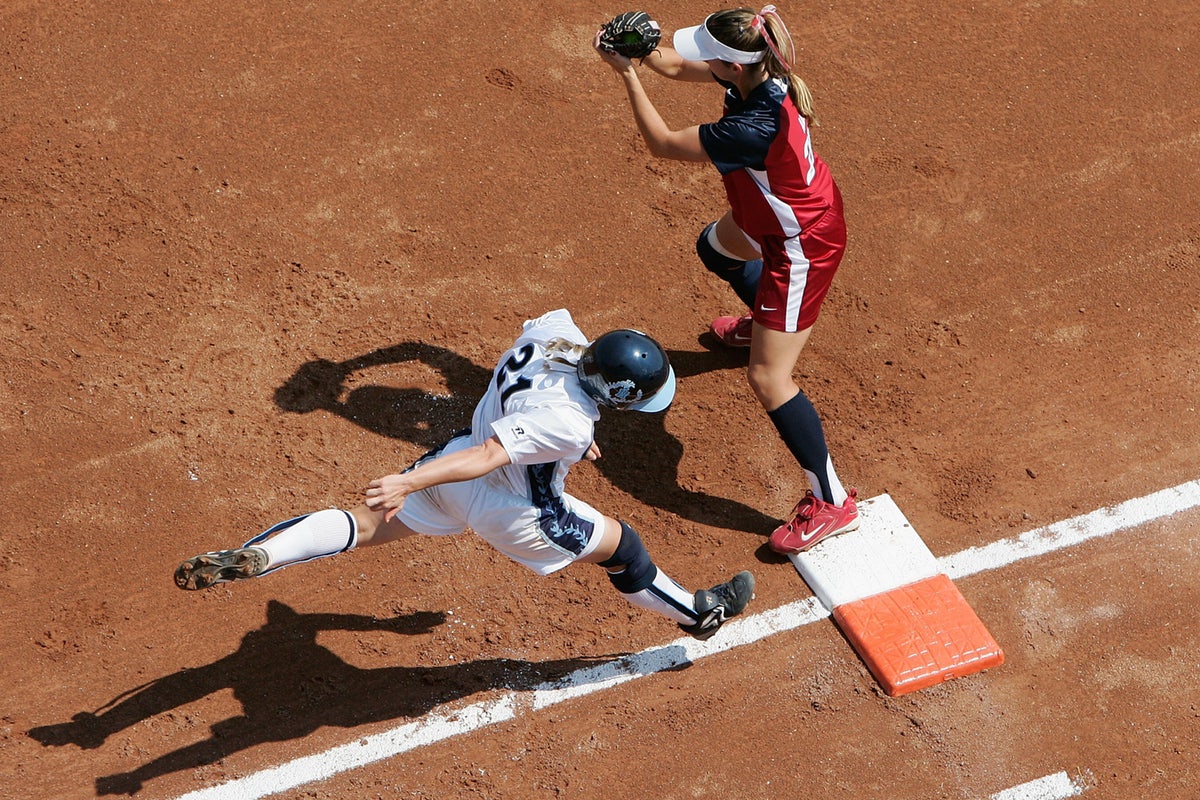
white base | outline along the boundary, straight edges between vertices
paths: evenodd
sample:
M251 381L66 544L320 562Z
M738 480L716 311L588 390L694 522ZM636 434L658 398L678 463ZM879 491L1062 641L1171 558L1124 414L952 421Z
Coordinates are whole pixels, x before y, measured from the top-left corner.
M931 577L941 572L937 560L888 494L884 494L859 502L860 526L857 530L826 539L807 551L789 556L801 576L827 609L885 592Z

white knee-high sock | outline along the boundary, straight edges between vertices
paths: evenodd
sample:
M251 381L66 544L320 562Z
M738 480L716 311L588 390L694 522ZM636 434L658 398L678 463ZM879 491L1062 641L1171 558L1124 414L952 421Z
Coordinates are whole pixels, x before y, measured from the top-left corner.
M835 472L831 458L827 456L825 474L830 490L830 496L826 498L817 497L837 506L841 506L848 497L848 493ZM820 494L822 484L817 474L805 468L805 472L816 496Z
M656 573L652 584L643 590L632 593L622 593L622 597L635 606L664 615L683 625L691 625L697 622L694 604L694 595L686 590L655 566Z
M260 548L268 554L268 570L315 559L330 556L353 549L357 543L357 528L353 515L340 509L332 508L316 512L279 523L251 540L247 545Z

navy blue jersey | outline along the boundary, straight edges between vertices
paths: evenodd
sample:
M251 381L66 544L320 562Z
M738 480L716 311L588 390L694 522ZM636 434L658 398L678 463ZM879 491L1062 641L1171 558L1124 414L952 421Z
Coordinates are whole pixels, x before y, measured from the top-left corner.
M725 82L724 114L720 120L698 126L701 144L722 176L735 220L741 229L757 241L766 236L795 237L836 203L836 187L827 166L813 151L809 127L788 94L786 82L776 77L763 82L743 100L735 88Z

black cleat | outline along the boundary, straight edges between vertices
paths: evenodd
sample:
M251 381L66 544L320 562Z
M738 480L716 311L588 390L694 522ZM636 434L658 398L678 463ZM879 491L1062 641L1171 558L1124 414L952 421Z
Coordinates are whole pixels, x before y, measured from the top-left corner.
M695 624L686 626L681 624L680 628L695 638L702 641L711 637L727 620L740 614L754 595L755 577L748 571L742 571L729 580L708 590L698 590L693 597L697 620Z
M182 590L198 590L207 588L220 583L251 578L263 572L267 568L268 557L265 551L257 547L246 547L236 549L200 554L181 563L174 573L175 584Z

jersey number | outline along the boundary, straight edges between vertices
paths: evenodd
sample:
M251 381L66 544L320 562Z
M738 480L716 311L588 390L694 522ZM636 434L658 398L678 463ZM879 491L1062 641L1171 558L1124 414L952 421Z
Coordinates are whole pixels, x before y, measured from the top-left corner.
M535 352L534 344L527 343L507 359L501 366L496 375L496 386L500 393L500 402L503 409L507 400L513 393L527 389L533 385L530 378L516 375L523 367L527 365Z

